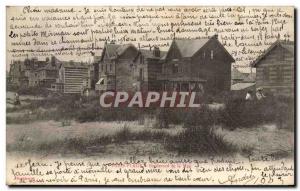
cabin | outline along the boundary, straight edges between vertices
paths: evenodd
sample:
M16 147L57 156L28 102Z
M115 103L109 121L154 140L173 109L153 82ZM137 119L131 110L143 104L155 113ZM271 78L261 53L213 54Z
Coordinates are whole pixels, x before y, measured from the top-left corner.
M174 39L166 55L161 59L162 65L162 74L160 78L162 91L195 91L203 93L206 92L212 94L216 94L225 91L230 91L231 83L231 64L235 61L233 58L218 40L218 36L215 35L209 38L197 39Z
M56 90L66 94L82 94L85 90L90 88L90 83L89 68L87 64L86 63L70 61L68 62L62 62L60 67L59 69L59 73L57 81L55 85Z
M136 91L135 82L134 78L132 74L132 68L134 64L133 60L138 54L138 49L132 44L122 44L122 45L112 42L108 44L106 43L102 52L101 58L99 64L99 79L96 84L95 87L96 90L101 92L104 91Z
M256 68L256 88L263 88L263 91L274 95L293 96L294 94L294 77L295 79L294 70L294 42L290 41L278 40L272 44L269 48L265 50L263 54L259 56L256 60L251 63L252 67Z

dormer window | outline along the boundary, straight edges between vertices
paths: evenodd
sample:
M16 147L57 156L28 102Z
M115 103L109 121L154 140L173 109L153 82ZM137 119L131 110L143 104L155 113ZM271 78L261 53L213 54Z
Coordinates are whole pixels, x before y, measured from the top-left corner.
M211 50L211 55L210 53L211 59L211 61L214 57L214 52L215 51Z

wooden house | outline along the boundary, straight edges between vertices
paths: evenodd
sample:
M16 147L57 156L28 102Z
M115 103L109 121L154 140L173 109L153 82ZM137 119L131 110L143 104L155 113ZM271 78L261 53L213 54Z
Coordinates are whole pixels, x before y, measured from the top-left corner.
M55 88L57 91L61 91L63 93L72 93L81 94L86 88L90 88L90 83L89 69L87 63L68 61L70 62L62 62L62 63L59 69L59 74L58 79L56 83Z
M294 92L294 85L295 87L294 80L295 76L294 75L294 42L278 40L272 44L267 50L252 63L252 67L256 68L256 88L262 87L265 92L272 93L274 95L278 95L293 96Z
M189 91L208 92L212 94L216 94L223 91L229 91L231 86L231 65L234 61L233 57L228 52L218 40L216 35L209 38L197 39L174 39L166 55L162 60L162 74L160 78L163 90Z

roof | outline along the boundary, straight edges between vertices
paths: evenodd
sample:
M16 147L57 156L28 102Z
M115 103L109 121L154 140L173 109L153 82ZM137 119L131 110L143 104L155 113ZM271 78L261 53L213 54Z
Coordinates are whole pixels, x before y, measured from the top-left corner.
M181 57L191 57L193 56L211 40L214 39L219 43L221 48L229 57L232 63L233 62L235 61L231 54L230 54L218 40L218 35L212 35L214 36L198 39L174 39L172 43L172 44L174 43L177 47L181 55ZM161 58L162 61L166 59L167 55L167 54ZM171 49L170 47L169 52Z
M257 59L252 62L251 65L252 67L256 67L259 62L267 55L273 50L273 48L277 47L278 45L282 47L291 53L294 54L294 43L295 42L291 41L278 40L276 41L268 48L264 51L264 53L257 57Z
M243 80L246 82L254 82L256 79L256 73L249 73L245 79Z
M140 53L146 58L160 58L166 55L167 52L165 51L160 51L160 57L156 57L153 53L153 50L141 49L140 48Z
M104 48L106 53L107 54L109 58L116 58L124 53L129 47L132 47L137 48L132 44L125 44L121 45L119 44L106 44Z
M236 91L245 89L250 87L255 86L255 83L237 83L235 85L234 83L231 87L231 90Z
M88 65L86 63L80 62L67 61L63 61L65 62L62 62L62 66L66 68L66 67L71 68L88 68Z
M160 55L161 56L157 57L153 54L153 50L145 49L140 49L138 54L134 59L135 62L136 60L141 53L144 57L144 58L157 59L161 59L161 58L166 56L167 52L168 51L160 51Z
M101 56L94 56L94 62L99 62L101 60Z
M38 69L39 70L57 70L58 66L57 68L56 65L54 66L50 63L47 64L47 65Z
M239 70L233 67L232 72L231 76L232 74L232 79L239 80L237 79L244 80L246 78L247 78L248 75L245 73L240 72Z
M211 39L209 38L206 38L202 39L175 39L174 42L177 46L180 52L182 57L191 57L200 49Z
M158 80L163 81L167 81L182 82L205 82L208 80L202 79L204 78L194 77L187 76L177 77L171 77L164 75L159 75L157 78Z

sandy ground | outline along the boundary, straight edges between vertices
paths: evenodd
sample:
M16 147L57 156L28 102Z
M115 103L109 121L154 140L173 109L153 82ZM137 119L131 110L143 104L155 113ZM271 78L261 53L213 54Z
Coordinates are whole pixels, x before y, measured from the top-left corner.
M57 121L37 121L26 124L9 124L6 126L7 144L14 144L21 139L36 144L45 143L72 138L80 138L88 140L90 138L95 136L100 137L114 134L126 127L131 131L142 131L147 129L153 131L164 131L170 134L174 135L184 130L180 125L174 127L169 129L153 129L152 126L153 121L146 121L143 125L136 122L92 122L80 123L73 121L69 121L69 124L65 125L61 122ZM274 124L267 124L252 128L237 129L230 131L219 127L215 127L216 133L222 135L226 141L235 145L241 148L249 148L255 153L276 153L280 152L285 153L292 153L294 146L294 133L284 129L278 129ZM175 154L164 150L163 146L158 143L133 141L126 144L120 145L109 144L105 149L106 154L112 155L117 154L122 154L120 155L136 153L143 154L143 152L153 155ZM21 111L8 112L6 116L15 117L21 116L31 111L23 110ZM21 102L22 104L26 104L26 100L38 99L42 99L41 97L31 96L20 96ZM13 107L13 105L9 103L14 97L14 92L7 92L7 107ZM224 106L221 104L213 104L209 106L213 109L217 109Z
M154 129L140 125L136 122L92 122L80 123L73 121L71 121L69 126L62 126L62 122L50 121L43 121L26 124L11 124L7 125L7 144L13 144L22 137L26 141L36 144L51 142L58 140L62 140L70 138L80 138L88 140L90 138L95 136L100 137L114 134L126 127L131 131L142 131L148 129L152 131L163 131L174 135L184 130L179 126L175 128L165 129ZM223 136L226 141L235 145L241 148L250 148L254 153L259 154L288 153L292 154L294 146L294 136L293 132L277 128L271 125L264 125L259 127L247 129L238 129L231 131L217 127L214 131ZM153 155L174 155L174 153L168 153L160 143L132 141L125 144L111 144L105 147L105 154L114 155L130 155L134 154L138 155L142 155L147 153ZM102 149L98 147L100 154ZM96 150L97 148L90 148Z

